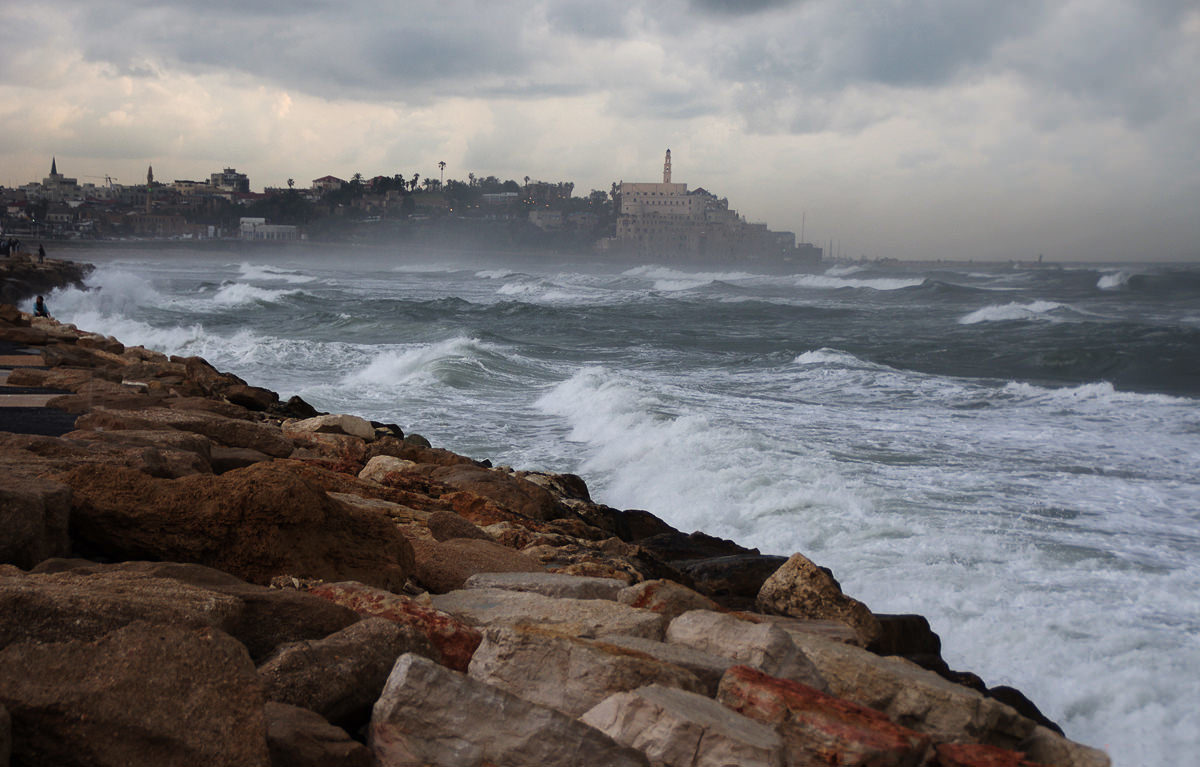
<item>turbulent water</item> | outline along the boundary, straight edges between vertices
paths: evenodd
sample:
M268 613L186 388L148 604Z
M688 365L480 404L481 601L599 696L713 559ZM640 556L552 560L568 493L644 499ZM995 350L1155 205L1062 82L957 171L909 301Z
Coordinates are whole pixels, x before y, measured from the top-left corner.
M1031 268L838 266L820 274L781 277L734 271L700 273L655 266L596 268L545 264L448 265L432 257L372 256L334 247L324 251L86 251L79 256L99 264L86 292L69 290L47 297L58 319L174 354L200 354L219 368L329 411L354 413L422 434L438 445L499 464L579 473L600 503L652 511L683 530L702 529L778 555L799 551L833 569L846 591L880 612L925 614L942 637L948 663L1025 691L1070 737L1105 749L1122 765L1191 764L1200 745L1200 266Z

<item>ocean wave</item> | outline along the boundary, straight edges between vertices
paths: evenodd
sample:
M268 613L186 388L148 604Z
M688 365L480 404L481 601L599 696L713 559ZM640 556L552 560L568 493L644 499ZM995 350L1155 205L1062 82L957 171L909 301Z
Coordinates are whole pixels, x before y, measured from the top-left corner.
M799 355L793 360L793 364L804 365L824 365L833 364L845 366L859 367L868 364L851 353L826 347L818 349L807 351Z
M1089 403L1110 404L1131 404L1146 405L1150 404L1194 406L1194 400L1162 394L1119 391L1110 382L1100 381L1069 387L1045 387L1023 382L1008 382L1001 391L1006 395L1026 400L1065 406Z
M789 278L797 287L824 289L862 288L880 291L890 291L921 286L925 281L925 277L909 278L873 278L859 279L847 278L824 275L794 275Z
M622 276L643 278L652 282L659 281L672 282L676 281L695 282L701 285L717 281L730 281L751 279L761 275L745 272L689 272L667 267L652 265L645 265L625 270Z
M508 269L493 269L491 270L484 270L476 272L475 276L481 279L494 280L504 279L519 273Z
M304 274L296 271L267 265L244 262L238 268L241 276L247 280L270 281L280 281L292 284L299 284L310 283L318 278L314 275Z
M1051 313L1059 309L1064 308L1064 304L1051 301L1036 301L1027 304L1013 303L1002 305L993 305L982 308L966 315L958 320L958 324L967 325L988 322L995 322L1025 320L1044 320L1051 321L1055 319Z
M1119 289L1125 287L1133 276L1132 272L1124 271L1117 271L1103 274L1099 279L1096 287L1101 290L1110 290Z
M836 265L831 267L824 272L825 276L836 277L844 277L865 271L866 267L859 265L846 265Z
M343 384L355 386L380 386L393 388L408 385L429 385L445 383L438 369L449 363L455 364L466 363L478 367L486 357L502 356L502 350L497 346L469 337L460 336L443 341L401 348L389 347L377 352L365 366L344 376L342 380Z
M276 303L287 297L297 295L308 295L301 289L269 289L238 282L225 282L211 298L211 303L224 307L241 306L259 303Z

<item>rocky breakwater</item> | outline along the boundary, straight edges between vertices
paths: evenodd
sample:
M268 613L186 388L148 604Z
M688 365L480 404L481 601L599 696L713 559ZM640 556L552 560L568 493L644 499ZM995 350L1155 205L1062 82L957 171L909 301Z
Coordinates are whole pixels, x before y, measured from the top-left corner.
M880 615L843 593L833 575L801 556L772 557L699 532L683 533L646 511L614 509L592 501L580 477L497 467L437 448L395 425L315 412L299 399L285 401L195 358L171 357L20 313L0 310L0 337L20 340L42 365L13 365L7 385L55 391L45 406L75 416L74 429L58 436L0 433L0 765L380 765L1034 765L1106 765L1105 754L1064 738L1015 690L989 689L975 676L946 668L936 636L921 617Z
M0 303L17 304L31 299L38 294L45 294L54 289L73 285L81 287L84 279L93 269L92 265L67 260L49 259L38 260L38 256L23 252L0 258Z

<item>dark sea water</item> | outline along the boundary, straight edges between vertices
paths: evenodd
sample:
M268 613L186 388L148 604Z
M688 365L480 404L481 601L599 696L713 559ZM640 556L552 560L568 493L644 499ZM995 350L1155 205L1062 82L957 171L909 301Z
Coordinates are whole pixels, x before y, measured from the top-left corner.
M57 318L170 353L202 355L219 368L329 411L355 413L423 434L437 445L499 464L579 473L597 500L620 508L646 508L685 530L702 529L778 555L799 551L833 569L846 591L879 612L925 614L942 637L949 664L1022 689L1073 738L1108 750L1119 765L1190 764L1200 747L1200 266L1017 267L839 265L819 274L781 277L728 270L703 273L651 265L614 267L505 262L469 264L332 247L321 251L88 251L98 267L87 292L68 290L48 297Z

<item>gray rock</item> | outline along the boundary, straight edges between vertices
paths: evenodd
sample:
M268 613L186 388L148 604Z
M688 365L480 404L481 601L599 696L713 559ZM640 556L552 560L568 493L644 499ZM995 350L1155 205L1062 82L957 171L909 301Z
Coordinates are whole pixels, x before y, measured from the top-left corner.
M585 600L547 597L537 594L496 589L469 589L432 597L432 604L436 609L452 614L469 624L479 626L524 624L550 626L562 632L585 638L593 638L609 634L623 634L661 640L666 622L661 615L603 600Z
M591 727L556 710L536 704L410 653L399 658L374 709L369 731L369 744L381 767L428 765L455 767L493 763L513 767L576 767L580 765L610 765L614 767L646 767L647 763L639 752L622 746Z
M703 689L699 691L710 697L715 697L721 680L726 671L737 662L727 657L706 652L683 645L630 636L611 635L602 637L600 641L644 653L658 660L678 666L692 673L701 682Z
M577 599L598 599L615 600L617 596L627 586L624 582L616 579L580 576L543 572L541 573L481 573L473 575L467 579L464 589L491 588L535 593L557 598L561 597Z
M685 613L671 621L666 634L667 641L710 653L721 655L774 676L803 683L821 691L826 691L828 687L820 672L782 629L770 624L745 621L728 614L699 610Z
M685 767L725 767L732 764L741 767L784 767L783 741L772 728L741 715L704 696L661 686L649 686L635 691L615 694L585 713L580 719L621 743L642 751L652 764Z

